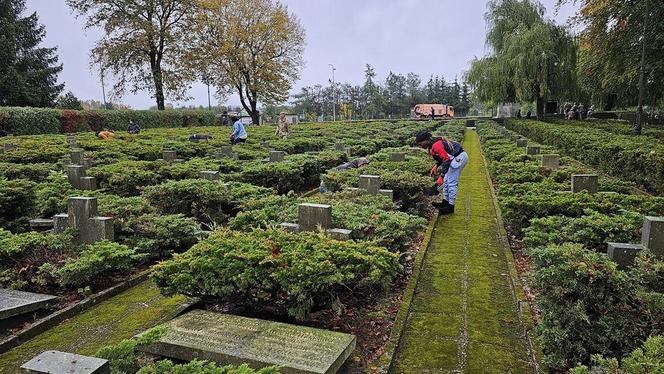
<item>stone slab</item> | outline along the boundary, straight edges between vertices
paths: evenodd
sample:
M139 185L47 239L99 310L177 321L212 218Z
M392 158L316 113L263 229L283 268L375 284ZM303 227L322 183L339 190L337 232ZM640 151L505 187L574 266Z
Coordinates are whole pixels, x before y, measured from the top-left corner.
M203 179L214 181L215 181L219 180L220 176L220 172L218 171L200 171L199 173L199 177Z
M74 188L81 189L81 178L86 177L85 166L81 165L67 165L67 176L69 182Z
M607 242L607 254L610 259L618 264L618 269L625 269L632 266L636 257L639 251L643 250L643 246L639 244L631 244L621 243Z
M540 153L540 147L538 146L527 146L526 149L526 153L529 155L536 155Z
M47 307L53 301L58 298L51 295L40 294L20 291L9 289L0 288L0 320L27 313Z
M57 214L53 217L54 227L54 232L57 233L62 233L68 228L69 222L68 214L64 213L65 214Z
M400 162L405 161L406 157L405 158L405 153L390 153L390 161L395 162Z
M73 150L70 152L70 156L71 164L74 165L83 165L83 151L79 149L77 150Z
M163 150L162 153L163 160L167 162L174 162L177 158L177 152L174 150L169 150Z
M386 196L393 200L394 198L394 194L393 190L389 189L382 189L378 190L378 193L382 195Z
M226 364L240 364L245 362L255 369L272 365L281 365L281 374L331 374L336 373L355 348L356 338L352 335L308 327L198 310L194 310L166 323L167 332L159 341L137 348L142 351L166 357L188 361L195 358Z
M560 166L560 158L558 154L543 154L542 157L542 166L552 169L557 170Z
M649 250L656 256L660 258L664 258L664 217L660 217L646 216L644 219L644 224L642 230L642 245Z
M97 181L95 177L81 177L79 183L80 189L85 190L96 190L97 188Z
M378 194L380 187L381 183L380 176L374 175L359 175L359 183L358 188L365 190L372 194Z
M45 351L32 359L21 366L21 374L111 374L108 360L98 358L57 351Z
M286 230L287 231L295 233L299 232L299 225L295 223L289 223L285 222L280 224L280 227Z
M36 218L35 219L31 219L29 222L30 227L33 229L41 230L42 229L49 229L53 228L54 224L54 219Z
M272 162L280 162L284 160L285 152L281 151L270 151L269 156L269 161Z
M591 193L598 193L598 175L586 174L573 174L571 177L571 190L574 194L585 190Z
M320 225L325 230L332 228L332 213L330 205L305 203L298 205L298 222L300 230L305 231L316 231Z
M327 232L333 239L342 241L346 241L351 239L352 230L335 228L337 229L332 229L327 231Z

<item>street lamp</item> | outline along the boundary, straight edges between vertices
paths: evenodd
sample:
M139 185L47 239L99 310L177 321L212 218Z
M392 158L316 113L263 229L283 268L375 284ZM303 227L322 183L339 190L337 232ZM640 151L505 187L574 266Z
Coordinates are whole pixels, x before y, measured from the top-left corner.
M333 99L333 121L336 121L336 91L335 82L334 73L336 69L333 64L327 64L331 67L332 71L332 79Z

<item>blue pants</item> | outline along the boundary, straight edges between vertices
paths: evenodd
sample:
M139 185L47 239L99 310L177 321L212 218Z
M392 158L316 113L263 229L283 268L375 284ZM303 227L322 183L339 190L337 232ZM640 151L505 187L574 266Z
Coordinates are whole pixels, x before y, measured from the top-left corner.
M455 157L455 158L450 165L448 172L444 175L443 194L444 199L448 201L452 205L454 205L457 197L459 179L462 171L468 161L468 156L466 152L462 152L459 156Z

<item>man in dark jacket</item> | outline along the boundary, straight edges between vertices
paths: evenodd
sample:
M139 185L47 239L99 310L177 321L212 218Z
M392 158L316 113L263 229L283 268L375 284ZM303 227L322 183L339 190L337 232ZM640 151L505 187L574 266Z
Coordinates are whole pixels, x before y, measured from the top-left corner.
M443 200L440 205L436 204L434 205L439 208L439 212L443 214L453 213L458 190L458 184L460 175L468 160L468 155L463 149L461 144L457 142L451 141L443 137L438 137L434 138L430 132L426 131L419 131L416 136L416 141L421 148L427 149L431 157L434 159L435 163L431 170L431 175L435 177L437 174L436 182L437 186L443 193Z

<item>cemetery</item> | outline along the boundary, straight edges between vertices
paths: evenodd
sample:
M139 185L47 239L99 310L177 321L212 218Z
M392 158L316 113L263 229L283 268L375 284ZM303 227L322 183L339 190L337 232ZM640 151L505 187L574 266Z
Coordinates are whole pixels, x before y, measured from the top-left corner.
M500 0L449 3L431 0L380 2L269 0L209 1L199 0L0 0L0 374L402 374L441 373L664 374L664 37L664 6L655 0Z

